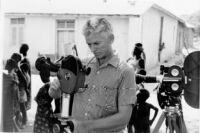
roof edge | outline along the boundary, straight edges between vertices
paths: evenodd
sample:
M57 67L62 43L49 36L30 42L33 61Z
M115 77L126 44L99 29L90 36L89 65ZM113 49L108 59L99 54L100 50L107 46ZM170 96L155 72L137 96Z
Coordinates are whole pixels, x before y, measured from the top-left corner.
M20 12L22 13L18 12L20 13L8 12L4 14L6 15L4 16L50 16L54 17L61 16L84 16L82 17L91 16L113 16L113 17L117 16L126 17L131 16L136 17L140 17L140 15L130 14L85 14L69 13L26 13Z
M172 17L176 19L182 23L185 23L185 21L179 17L175 15L169 11L158 5L154 3L152 6L153 8L157 8L156 9L161 11Z

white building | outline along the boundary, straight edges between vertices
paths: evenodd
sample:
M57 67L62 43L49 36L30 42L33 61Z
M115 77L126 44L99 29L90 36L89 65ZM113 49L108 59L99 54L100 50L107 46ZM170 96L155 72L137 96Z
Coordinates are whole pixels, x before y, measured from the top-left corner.
M90 1L90 4L85 4L84 1L78 1L76 0L72 1L62 0L58 1L51 0L41 1L40 5L33 3L29 3L24 0L24 6L19 3L16 3L7 10L5 10L4 42L4 51L3 58L6 59L10 57L13 52L18 52L21 43L25 43L29 44L30 48L28 56L33 66L38 54L45 54L49 56L57 58L62 55L68 54L74 44L76 44L78 52L80 58L84 58L90 55L90 52L85 41L82 31L83 26L87 19L94 16L102 16L107 18L112 23L115 36L114 47L122 59L125 60L131 56L131 52L135 43L140 42L143 44L147 59L146 63L147 69L155 66L158 62L158 54L159 44L165 43L165 47L162 51L161 56L161 61L166 59L180 49L181 49L181 41L176 40L181 38L178 34L178 28L182 28L179 24L185 25L185 22L165 9L155 4L145 2L122 2L118 3L113 1Z

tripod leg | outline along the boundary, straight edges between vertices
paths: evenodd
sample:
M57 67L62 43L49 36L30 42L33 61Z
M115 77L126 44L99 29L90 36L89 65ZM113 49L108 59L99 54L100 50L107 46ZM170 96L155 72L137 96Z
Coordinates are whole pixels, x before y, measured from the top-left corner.
M187 129L184 121L183 116L178 116L181 118L179 119L180 125L180 133L187 133Z
M159 130L165 118L166 114L163 112L160 117L155 127L156 128L154 128L152 133L158 133Z
M168 124L169 132L170 133L174 133L174 128L177 129L177 128L175 127L177 127L176 122L173 122L177 120L173 120L173 117L171 116L166 116L166 120ZM176 131L176 133L178 133L180 132L177 132L177 130Z

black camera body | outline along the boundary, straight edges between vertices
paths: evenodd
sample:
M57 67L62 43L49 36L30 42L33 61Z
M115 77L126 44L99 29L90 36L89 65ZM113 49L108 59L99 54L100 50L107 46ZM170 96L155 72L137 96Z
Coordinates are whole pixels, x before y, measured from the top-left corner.
M160 71L163 76L164 76L162 82L159 86L157 95L159 106L163 109L167 106L175 106L180 104L181 96L182 93L184 88L184 80L185 80L184 76L184 72L180 66L175 65L168 67L166 67L162 65L161 67L160 65Z

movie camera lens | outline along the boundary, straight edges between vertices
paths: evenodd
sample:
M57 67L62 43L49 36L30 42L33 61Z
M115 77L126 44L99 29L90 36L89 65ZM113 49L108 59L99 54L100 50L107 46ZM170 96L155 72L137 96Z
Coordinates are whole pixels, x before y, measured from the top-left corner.
M179 74L179 73L178 69L172 69L171 71L171 75L174 76L178 76Z
M179 85L176 83L172 83L171 88L173 91L177 91L179 89Z

